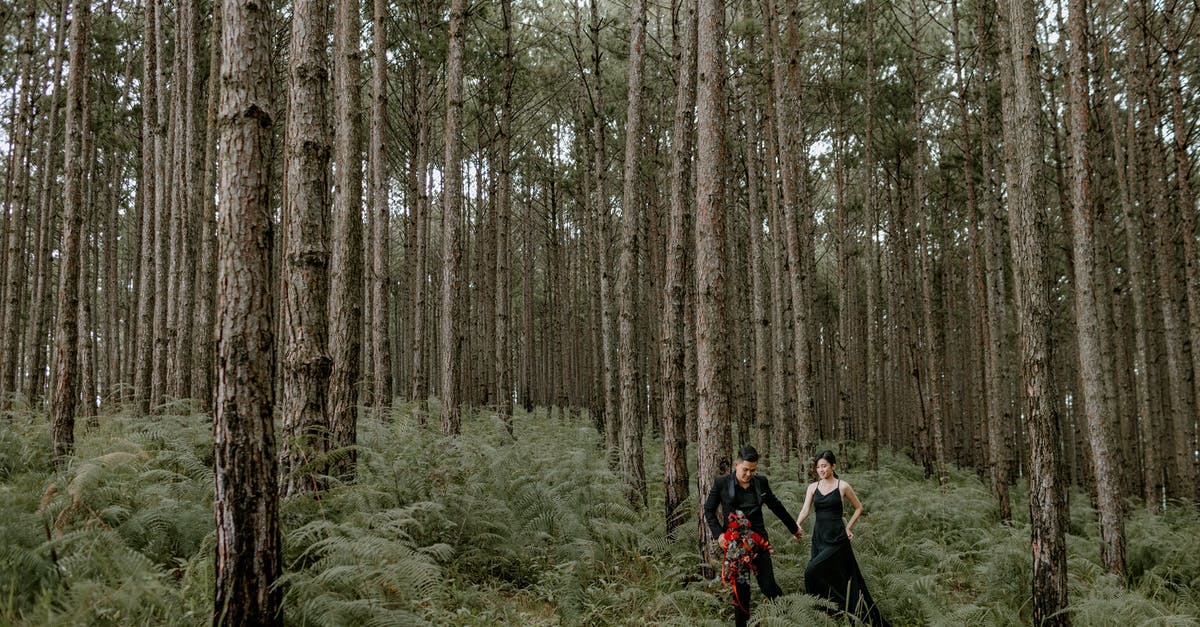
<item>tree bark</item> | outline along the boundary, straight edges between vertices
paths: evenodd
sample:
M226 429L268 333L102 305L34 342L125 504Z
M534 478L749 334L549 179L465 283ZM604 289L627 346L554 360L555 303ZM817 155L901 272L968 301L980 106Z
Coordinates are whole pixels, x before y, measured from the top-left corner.
M458 355L459 351L457 293L458 271L461 255L458 239L458 229L462 216L461 121L463 102L463 70L465 5L464 0L451 0L447 65L447 79L444 173L442 231L443 255L440 334L441 338L441 379L440 394L443 406L440 429L445 436L460 434L461 426L457 380L459 369Z
M1033 623L1039 625L1069 625L1065 535L1068 517L1059 446L1059 416L1052 389L1053 377L1051 371L1049 282L1046 273L1047 235L1047 204L1040 174L1043 156L1040 116L1039 58L1035 34L1035 12L1032 0L1006 0L1003 5L1006 22L1002 73L1007 182L1009 191L1009 220L1022 375L1025 391L1024 415L1030 464L1028 475L1033 567L1032 588Z
M631 31L625 153L622 200L621 233L622 251L620 256L618 282L619 302L619 341L618 356L620 376L620 472L626 484L627 496L632 505L646 506L642 440L644 420L638 378L636 339L638 266L638 231L640 227L642 210L637 178L641 162L643 121L642 94L643 51L645 43L646 11L644 0L633 0L630 19Z
M23 302L26 254L24 250L30 202L29 186L31 129L33 80L32 76L37 14L33 3L28 1L20 19L24 22L20 52L20 88L15 112L16 124L10 141L12 149L8 169L9 184L5 201L5 213L9 216L4 269L4 282L0 289L4 296L0 304L0 326L3 348L0 352L0 411L7 410L19 389L17 372L20 347L18 323Z
M510 436L513 435L513 404L509 331L510 311L510 291L509 286L510 264L510 216L512 209L511 141L513 112L512 91L514 76L512 30L512 0L502 0L501 6L503 23L504 43L502 66L503 93L499 126L499 177L497 193L497 208L495 269L494 344L492 350L495 372L493 397Z
M359 0L339 0L335 6L334 60L333 65L335 138L334 143L334 161L336 166L328 316L330 321L329 349L331 368L327 401L330 433L333 448L345 449L356 444L363 308L362 273L363 256L361 126L359 88L361 58L359 33L361 25ZM330 474L346 479L354 478L356 451L351 447L337 456Z
M222 51L219 125L218 320L217 386L213 417L216 535L214 625L282 625L282 590L274 585L283 571L278 511L278 492L273 419L274 393L272 371L274 352L271 285L272 233L269 181L269 150L273 121L269 104L271 10L261 3L241 0L224 0L222 7Z
M723 56L725 28L723 6L718 0L700 0L698 4L697 49L696 239L696 279L697 289L696 316L698 463L698 495L706 495L715 478L729 469L731 446L725 331L726 262L725 258L724 155L724 61ZM712 556L710 543L704 542L701 547L702 562L706 564ZM709 538L702 518L699 522L701 538Z
M376 414L380 414L392 402L391 369L392 356L389 348L387 328L391 315L389 299L389 246L390 212L388 198L388 183L384 152L386 143L385 134L387 123L387 8L385 0L373 0L373 47L370 137L371 190L373 200L372 241L371 303L372 309L371 341L373 370L373 401ZM420 222L423 217L423 196L418 192L414 221ZM417 298L413 312L419 326L423 320L423 302ZM417 159L418 185L424 185L424 161ZM423 255L417 255L419 284L423 285ZM414 361L414 380L424 372L421 362ZM418 75L418 90L424 90L423 78ZM423 341L418 333L413 342L419 343ZM426 394L417 396L415 389L413 398L425 398Z
M285 496L322 489L317 476L325 474L323 458L329 449L329 424L326 402L326 388L330 374L327 318L329 257L328 232L330 157L331 148L327 130L328 113L325 96L329 86L328 58L325 47L328 30L326 5L318 0L298 0L293 7L289 69L286 139L286 190L283 215L284 246L282 310L283 354L283 394L281 414L284 437L281 453L283 481L282 492Z
M1087 20L1084 0L1069 0L1068 36L1070 40L1068 60L1071 154L1070 182L1072 203L1076 326L1079 373L1083 386L1083 408L1100 520L1101 554L1106 570L1121 575L1125 569L1125 541L1123 504L1111 449L1111 436L1108 423L1113 415L1112 407L1105 405L1110 396L1103 378L1102 347L1104 329L1100 323L1098 294L1094 273L1098 272L1095 234L1097 217L1091 194L1091 168L1088 144L1090 113L1089 109Z
M157 229L155 228L158 204L156 147L158 122L157 85L157 0L146 0L144 8L142 100L142 169L141 180L143 205L142 209L141 242L142 247L138 307L138 336L134 386L134 393L140 415L149 414L151 407L151 388L153 376L156 300L157 294L155 278Z
M78 357L79 282L82 252L82 235L84 211L84 185L85 137L88 125L86 114L89 85L88 74L90 3L85 0L72 0L69 45L70 50L65 131L66 138L63 230L56 319L54 372L55 382L51 408L53 454L56 467L64 469L74 451L74 429L78 395L77 383Z

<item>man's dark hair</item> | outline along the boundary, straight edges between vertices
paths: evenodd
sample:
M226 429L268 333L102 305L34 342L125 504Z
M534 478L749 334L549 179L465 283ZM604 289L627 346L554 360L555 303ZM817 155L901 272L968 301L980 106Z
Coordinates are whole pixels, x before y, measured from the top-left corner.
M759 462L759 454L756 449L752 446L747 445L740 448L737 454L736 461L755 462Z

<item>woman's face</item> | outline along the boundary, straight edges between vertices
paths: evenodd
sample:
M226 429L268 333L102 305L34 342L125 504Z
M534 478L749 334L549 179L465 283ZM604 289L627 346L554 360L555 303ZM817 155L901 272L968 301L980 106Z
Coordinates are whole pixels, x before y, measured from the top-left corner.
M832 477L833 469L833 465L823 458L817 461L815 467L818 477L823 480L826 480Z

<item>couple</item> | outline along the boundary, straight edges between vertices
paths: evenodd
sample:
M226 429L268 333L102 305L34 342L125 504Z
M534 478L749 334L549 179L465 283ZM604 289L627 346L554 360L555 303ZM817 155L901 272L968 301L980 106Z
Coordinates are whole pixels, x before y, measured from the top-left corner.
M814 458L814 470L819 479L808 486L804 504L798 519L793 520L785 507L771 491L766 478L757 476L758 453L752 446L744 446L738 452L733 473L718 477L714 482L704 504L704 517L713 537L721 546L723 558L722 580L732 586L736 625L746 625L750 615L749 573L755 574L761 591L769 599L783 594L774 577L762 508L768 506L798 540L803 535L800 525L812 510L816 512L812 537L812 557L805 571L805 586L808 593L826 598L872 625L888 625L874 605L851 548L852 528L862 513L862 505L850 485L838 478L834 469L836 461L832 451L823 451ZM855 508L848 523L843 523L843 497ZM729 527L724 530L717 517L718 504L722 509Z

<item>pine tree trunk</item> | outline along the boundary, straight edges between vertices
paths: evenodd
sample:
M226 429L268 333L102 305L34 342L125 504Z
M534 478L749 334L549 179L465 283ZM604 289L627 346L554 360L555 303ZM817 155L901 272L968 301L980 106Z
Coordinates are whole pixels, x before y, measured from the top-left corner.
M621 223L621 250L618 279L619 321L619 339L618 356L620 376L620 472L625 482L629 501L635 505L645 506L646 502L642 439L644 417L641 409L636 347L638 254L638 239L642 210L637 180L642 150L642 78L646 20L644 0L634 0L631 8L628 98Z
M863 144L863 169L866 174L865 187L865 198L868 227L868 237L867 244L869 257L867 275L866 314L866 354L868 410L867 415L868 465L874 471L879 468L879 426L885 401L881 397L886 388L882 383L880 350L883 340L880 330L879 315L881 268L879 234L880 230L874 146L875 84L876 77L874 32L875 16L875 6L873 0L866 0L865 11L867 48L866 53L866 73L864 89L865 111L865 124Z
M698 5L697 40L697 58L696 231L696 318L698 462L698 495L706 495L715 478L729 468L731 447L725 334L725 267L724 147L723 40L725 31L723 5L716 0L699 0ZM704 542L701 547L701 563L707 563L712 556L710 543ZM699 521L701 539L709 537L703 519Z
M1173 497L1192 497L1197 485L1194 475L1194 442L1188 436L1188 425L1194 424L1188 379L1191 364L1184 349L1188 331L1184 329L1176 299L1179 289L1175 264L1174 217L1164 184L1168 176L1164 162L1163 148L1157 130L1161 116L1160 95L1150 79L1157 71L1157 51L1151 48L1157 36L1150 21L1148 3L1144 1L1136 3L1130 48L1139 49L1137 71L1132 74L1137 77L1138 133L1141 171L1140 178L1145 181L1141 206L1150 208L1149 214L1155 225L1152 242L1158 240L1153 254L1157 281L1159 314L1166 351L1170 425L1159 430L1172 441L1172 446L1163 448L1163 453L1174 460L1166 482L1167 493Z
M48 334L53 303L51 285L51 250L55 218L52 200L53 183L58 164L57 156L60 152L53 148L57 141L57 128L60 114L57 94L61 93L65 43L68 25L67 12L71 0L62 0L57 14L55 42L52 62L54 67L50 93L54 95L49 113L50 119L42 148L40 171L46 173L41 179L38 196L38 222L34 264L34 279L32 320L26 340L28 377L26 381L25 395L31 405L40 403L45 394Z
M778 160L783 193L782 213L788 259L792 309L792 358L794 373L796 416L794 425L796 448L804 453L812 450L817 438L817 424L814 404L808 333L810 321L809 308L810 292L805 289L805 245L809 243L804 237L806 217L802 215L800 154L805 149L798 146L799 124L795 110L801 86L798 74L798 11L793 11L787 22L788 46L792 56L785 62L776 27L770 28L774 74L774 93ZM774 0L769 0L771 14L778 17ZM789 68L788 76L784 76L784 67Z
M216 274L215 207L214 203L216 171L215 155L217 130L216 125L221 57L221 3L213 3L213 18L209 41L210 50L205 123L202 190L197 200L199 209L198 230L200 245L196 284L196 325L193 347L194 355L191 395L204 409L211 407L214 387L213 372L215 337L214 313L215 309Z
M688 196L690 179L695 88L696 15L694 1L688 0L679 7L675 20L676 36L674 55L676 66L676 106L672 136L674 140L671 149L670 209L665 269L661 364L664 393L662 432L664 452L664 509L667 533L687 522L687 515L682 507L689 495L684 371L685 367L683 333L687 262L686 218L689 206Z
M213 625L281 625L282 589L274 585L283 571L278 509L277 467L273 418L274 393L272 373L274 349L271 288L272 230L269 189L269 150L273 121L270 111L269 77L271 69L270 9L259 3L224 0L221 13L222 59L218 122L219 140L218 306L218 360L214 414L216 549Z
M600 288L604 405L605 443L610 465L616 466L620 423L618 385L617 359L612 289L612 261L611 212L607 186L607 138L602 73L601 17L599 11L599 0L590 0L590 28L592 44L592 93L593 122L595 197L593 206L599 217L597 233L600 255Z
M87 69L89 34L90 3L85 0L72 0L70 12L71 21L69 41L69 76L67 89L64 208L55 335L54 390L50 410L52 425L53 455L56 467L64 469L74 449L74 431L78 394L78 354L79 286L82 251L82 235L84 212L84 188L85 137L88 126L86 115L89 84Z
M1192 168L1189 146L1193 123L1187 114L1181 75L1179 29L1175 24L1179 1L1167 2L1164 13L1167 36L1165 48L1170 89L1173 146L1171 154L1175 167L1175 197L1181 219L1181 236L1184 254L1184 291L1186 296L1188 340L1191 351L1193 398L1200 406L1200 261L1197 257L1196 234L1196 198L1190 181ZM1186 482L1191 484L1191 490L1182 492L1183 498L1200 499L1200 470L1194 453L1197 449L1197 426L1193 416L1184 431L1185 456L1191 463L1185 464Z
M333 448L344 449L355 445L357 432L358 385L360 376L363 297L361 280L363 259L362 191L363 185L359 84L361 60L360 45L360 0L339 0L335 6L335 32L333 70L335 139L334 144L334 161L336 165L328 314L330 322L329 349L331 368L327 401L330 433ZM330 474L346 479L354 478L356 454L352 448L338 455Z
M169 266L169 231L170 211L167 198L172 185L167 175L172 171L167 162L168 93L164 76L166 48L163 0L146 0L155 3L154 44L155 56L156 114L153 132L155 180L154 209L154 269L152 275L156 296L154 300L151 358L151 370L149 382L149 406L151 411L157 411L162 402L166 387L169 338L167 328L167 306L170 295L168 290Z
M392 402L391 368L393 357L389 348L387 329L392 314L389 299L389 244L390 216L387 173L384 155L387 108L387 8L384 0L373 0L373 35L372 88L370 132L371 193L373 198L371 295L372 319L371 332L373 396L374 409L377 415ZM418 149L416 165L418 172L418 193L413 220L421 224L424 214L424 197L420 192L424 184L424 162ZM413 338L419 349L423 340L419 325L423 322L423 302L419 296L414 301L413 314L418 331ZM417 254L416 258L419 286L424 284L424 254ZM420 350L416 350L414 361L414 381L423 374ZM424 77L418 74L418 94L424 94ZM413 389L413 398L423 400L428 394L419 394ZM424 243L418 233L419 244Z
M284 438L281 453L284 496L322 489L317 477L325 473L323 457L329 448L329 424L326 402L326 388L330 374L327 315L329 258L328 237L330 145L327 129L328 112L325 97L328 89L329 73L325 44L328 30L326 5L318 0L297 0L293 8L286 135L286 190L282 220L284 243L282 311L283 353L283 394L281 413Z
M141 258L138 311L138 337L134 384L134 396L138 405L137 412L145 416L151 410L151 389L153 376L156 300L158 294L155 283L157 239L156 221L159 192L157 188L158 171L156 157L158 119L157 88L157 0L146 0L144 5L142 106L142 162L141 185L142 189Z
M20 351L19 322L23 308L24 282L27 272L24 262L27 256L24 250L30 202L29 183L33 79L32 74L35 43L37 13L33 2L27 2L20 18L24 23L20 56L20 88L15 112L16 124L9 142L11 146L11 157L7 171L10 184L6 193L4 213L9 216L7 239L5 243L4 283L0 287L0 291L4 296L0 304L0 342L3 346L0 350L0 411L7 410L13 398L19 390L17 371Z
M461 430L458 388L459 365L458 360L460 339L458 329L457 286L461 252L458 240L458 230L462 215L461 123L462 105L465 5L464 0L451 0L447 62L447 78L445 146L442 229L443 260L440 322L441 352L441 380L440 393L442 404L441 430L444 435L458 435Z
M1029 452L1028 482L1033 564L1032 589L1033 624L1041 625L1068 625L1065 533L1068 520L1060 454L1059 418L1052 390L1049 285L1046 273L1047 219L1045 192L1040 181L1043 158L1038 55L1035 33L1036 15L1032 0L1006 0L1002 5L1005 22L1002 70L1007 182L1009 191L1009 220L1022 376L1025 392L1024 418Z
M1111 129L1117 182L1124 228L1125 251L1129 272L1128 284L1133 308L1133 326L1134 342L1132 371L1136 411L1137 437L1132 440L1134 444L1140 439L1140 456L1137 462L1142 470L1142 494L1147 508L1151 511L1157 510L1163 487L1163 460L1157 448L1157 438L1154 433L1149 364L1150 340L1148 336L1147 288L1148 280L1142 245L1144 234L1141 212L1134 205L1129 175L1136 170L1136 158L1134 124L1134 107L1128 107L1125 124L1121 125L1116 100L1118 93L1113 83L1108 62L1109 55L1105 49L1103 72L1105 89L1109 96L1105 101L1105 108ZM1128 66L1131 71L1137 72L1131 56ZM1125 129L1125 145L1119 129ZM1131 85L1129 96L1134 96Z
M1006 434L1012 419L1008 380L1008 356L1005 339L1006 321L1008 317L1003 252L1002 254L1003 226L993 175L992 132L994 114L986 92L981 97L981 130L980 134L982 186L980 205L982 224L986 319L985 376L988 392L987 431L988 463L993 491L997 499L1001 521L1011 521L1011 503L1009 495L1010 451ZM977 13L976 32L977 40L990 42L993 29L985 25L984 10ZM993 74L994 64L985 54L982 45L977 52L979 67L984 68L985 76Z
M497 193L497 209L495 271L494 340L492 355L495 370L493 398L510 435L513 435L513 411L509 330L510 312L509 276L510 272L510 216L512 209L511 141L513 112L512 87L514 78L512 32L512 0L502 0L501 6L503 23L504 43L502 66L503 96L499 126L499 179Z
M1070 39L1068 100L1070 109L1071 165L1071 187L1076 326L1079 372L1083 387L1083 408L1100 519L1101 553L1105 568L1119 575L1125 571L1124 511L1111 446L1112 439L1108 424L1113 415L1112 408L1104 402L1110 397L1103 380L1102 345L1105 329L1100 325L1098 294L1094 274L1098 272L1095 233L1097 219L1091 193L1091 169L1088 145L1090 113L1089 109L1087 20L1084 0L1069 0L1068 35Z

